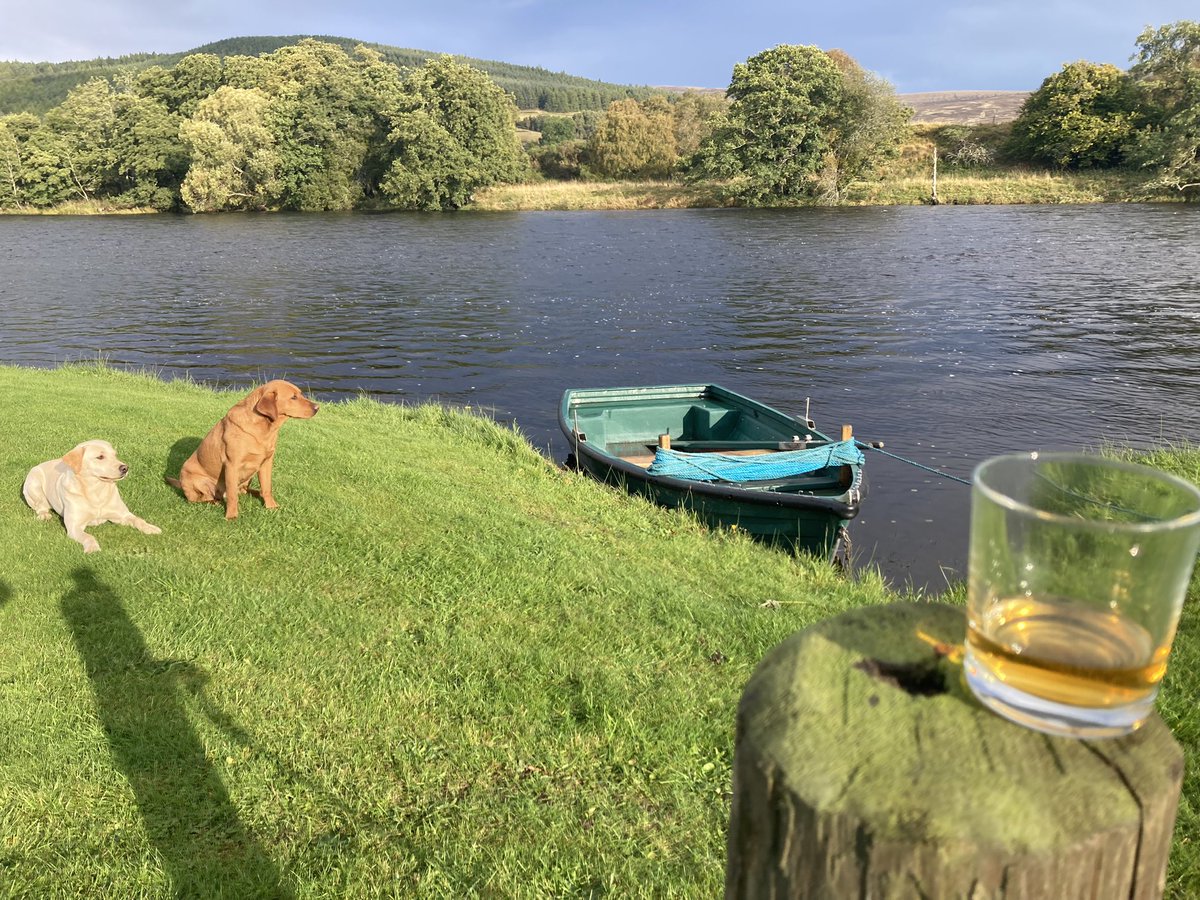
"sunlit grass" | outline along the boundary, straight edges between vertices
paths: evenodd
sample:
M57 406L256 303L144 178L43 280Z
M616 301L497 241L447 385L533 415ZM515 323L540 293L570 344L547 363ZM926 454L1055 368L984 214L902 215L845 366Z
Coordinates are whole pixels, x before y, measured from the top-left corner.
M749 675L767 652L795 630L849 608L897 600L874 574L848 581L824 564L763 549L736 535L710 533L693 522L557 468L516 433L469 412L359 400L323 404L316 419L287 423L280 435L274 483L279 511L247 498L235 523L217 507L187 504L162 482L241 393L114 371L93 362L50 371L0 366L0 512L0 896L63 896L518 896L713 897L722 893L735 709ZM164 529L157 537L113 524L92 528L103 549L86 557L57 521L39 522L19 496L27 469L92 436L109 439L132 469L120 492L133 511ZM1189 898L1200 886L1200 597L1193 583L1159 704L1186 752L1187 775L1171 859L1168 895ZM1156 465L1200 478L1200 454L1183 448L1150 457Z
M357 401L323 404L318 417L283 427L275 469L276 512L247 499L234 523L213 506L187 504L162 481L239 395L84 365L49 371L0 367L0 417L13 424L0 438L0 537L5 549L0 583L0 885L20 896L322 896L702 896L721 893L735 706L749 674L768 650L797 628L844 608L889 600L878 578L849 584L823 563L796 560L731 535L713 535L692 522L555 467L516 433L469 413ZM120 489L131 510L164 529L158 537L111 524L92 529L103 550L86 557L57 521L39 522L19 496L27 469L89 437L106 437L133 470Z
M997 170L978 173L951 170L939 172L936 185L938 202L945 204L1052 204L1118 202L1136 199L1142 190L1142 181L1123 173L1072 173L1024 172ZM931 202L933 190L932 170L928 174L891 177L876 181L856 182L847 190L844 201L852 205L911 205Z
M94 200L76 200L64 202L50 207L39 207L28 205L17 207L0 207L0 214L39 215L56 215L151 214L159 211L151 207L130 208L117 206L105 201Z
M715 185L694 185L676 181L543 181L513 185L499 185L479 191L471 205L471 209L497 211L547 210L663 209L674 208L717 207L726 205Z

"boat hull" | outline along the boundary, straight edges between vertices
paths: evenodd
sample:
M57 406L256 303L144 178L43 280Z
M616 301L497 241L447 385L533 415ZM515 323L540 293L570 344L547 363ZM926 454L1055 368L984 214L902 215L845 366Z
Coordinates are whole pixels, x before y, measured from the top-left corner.
M837 554L846 522L859 513L861 466L839 467L765 485L701 482L652 474L645 469L646 456L661 434L669 434L676 445L707 443L711 446L791 446L794 441L820 444L831 440L805 420L792 417L715 385L677 385L656 387L566 391L560 409L560 425L572 447L576 467L595 478L651 500L662 507L689 510L713 528L736 528L763 542L829 558Z

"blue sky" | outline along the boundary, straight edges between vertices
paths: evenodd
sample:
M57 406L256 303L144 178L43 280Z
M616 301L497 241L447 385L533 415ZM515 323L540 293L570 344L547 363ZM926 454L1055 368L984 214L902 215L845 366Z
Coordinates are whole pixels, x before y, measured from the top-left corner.
M710 87L726 87L734 64L782 42L842 49L903 92L942 90L1031 90L1067 62L1083 59L1126 67L1142 28L1200 17L1197 0L1026 0L962 5L931 3L747 0L660 2L625 0L450 0L416 3L401 0L135 0L0 0L0 60L57 61L144 52L177 52L223 38L248 35L327 34L392 45L530 65L618 83Z

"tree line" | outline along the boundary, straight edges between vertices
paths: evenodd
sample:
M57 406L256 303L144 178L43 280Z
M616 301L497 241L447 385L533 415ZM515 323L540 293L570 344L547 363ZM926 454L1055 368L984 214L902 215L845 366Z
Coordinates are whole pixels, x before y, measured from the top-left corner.
M1065 64L1060 71L1048 77L1026 101L1003 150L1014 158L1068 170L1095 168L1127 168L1147 172L1151 177L1150 187L1176 192L1189 199L1200 197L1200 23L1181 21L1157 28L1146 28L1137 39L1132 67L1126 71L1112 65L1081 61Z
M462 206L478 187L523 178L529 167L513 127L514 101L483 72L443 56L403 70L362 45L350 53L333 43L307 39L262 56L187 55L173 67L152 66L113 81L96 77L71 90L66 99L41 117L23 112L0 117L0 207L50 207L64 202L102 200L116 206L203 211L280 209L311 210L349 209L373 203L413 209L441 209Z
M76 201L204 212L230 210L333 210L369 206L448 210L462 206L483 186L535 177L655 179L675 176L720 182L731 201L749 204L814 200L835 202L850 179L862 178L896 150L911 112L899 104L891 85L864 70L845 53L783 44L737 65L725 95L694 92L616 99L604 110L530 116L523 123L540 128L542 140L526 154L516 137L516 101L484 72L445 56L402 68L363 44L347 52L340 44L309 38L258 56L191 53L169 67L156 65L108 79L91 77L41 117L27 112L0 116L0 207L45 207Z
M909 138L911 114L888 84L841 51L780 44L735 65L727 92L624 96L597 110L519 115L513 96L482 71L446 55L401 67L374 49L308 38L260 55L191 53L170 67L158 65L82 83L42 116L27 112L0 116L0 208L46 207L78 200L165 210L328 210L367 207L453 210L466 204L480 187L532 178L680 178L714 185L728 202L749 205L838 202L851 182L876 178ZM1200 196L1200 24L1181 22L1143 32L1131 70L1083 62L1067 64L1030 96L1011 127L991 128L984 147L981 129L944 128L939 138L958 142L945 157L959 166L985 165L996 158L1066 168L1130 166L1188 198ZM540 140L522 150L514 124L540 132Z
M851 180L875 176L881 165L897 154L913 111L901 104L891 84L864 69L845 52L798 45L779 45L736 65L724 97L688 91L679 96L618 100L589 129L580 118L543 117L543 144L532 151L534 166L550 177L659 178L674 176L717 184L727 200L746 205L798 202L837 202Z
M441 54L331 36L250 36L229 38L204 45L186 53L155 54L139 53L120 57L55 63L0 62L0 114L25 111L41 115L63 102L71 89L94 77L122 81L132 73L152 66L172 67L188 55L243 56L263 56L310 38L335 45L352 54L359 44L379 53L383 60L403 68L418 67ZM455 56L455 60L487 73L501 88L509 92L521 109L555 111L602 110L612 101L631 97L642 99L656 92L651 88L614 84L529 66Z

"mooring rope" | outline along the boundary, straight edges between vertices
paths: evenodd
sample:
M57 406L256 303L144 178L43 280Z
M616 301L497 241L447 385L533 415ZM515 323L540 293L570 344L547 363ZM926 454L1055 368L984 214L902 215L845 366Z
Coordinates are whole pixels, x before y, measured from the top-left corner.
M860 441L856 441L857 446L863 449L869 449L938 476L950 479L969 486L972 483L967 479L962 478L925 465L890 452L872 444Z

